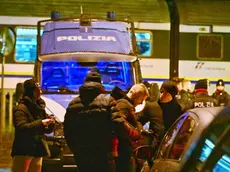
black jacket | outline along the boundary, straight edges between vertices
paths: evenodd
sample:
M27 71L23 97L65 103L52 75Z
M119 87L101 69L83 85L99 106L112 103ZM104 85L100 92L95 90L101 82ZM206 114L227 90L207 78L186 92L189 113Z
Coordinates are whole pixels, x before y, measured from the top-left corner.
M135 141L139 139L140 137L140 130L142 129L142 125L137 121L137 118L135 113L135 109L133 105L133 101L129 98L127 97L125 92L120 89L119 87L115 87L112 91L111 96L118 101L117 102L117 103L114 110L112 114L112 119L114 126L115 131L116 129L116 135L122 140L130 140Z
M177 99L175 98L173 99L169 102L165 103L163 103L159 101L158 102L163 112L163 117L165 130L166 133L171 126L177 119L182 113L181 107L177 101Z
M218 103L219 106L225 106L229 104L230 100L230 95L225 91L221 92L217 90L212 94L212 97L216 99Z
M91 149L103 151L108 153L111 151L112 141L112 129L111 114L113 107L115 103L114 99L110 95L101 94L103 89L101 83L91 82L87 82L79 89L80 95L70 102L67 108L64 121L64 133L67 144L72 152L77 155L77 151L78 152L83 150L88 151Z
M19 102L19 104L14 108L13 115L13 122L15 129L15 137L13 143L11 156L20 155L26 155L30 156L41 157L47 155L47 152L44 143L42 142L42 138L44 142L45 135L43 134L47 133L51 133L54 129L55 125L51 124L47 127L45 127L42 123L42 119L44 119L48 118L48 116L45 111L44 106L45 108L45 104L44 100L40 99L37 103L32 103L31 99L28 97L23 97Z
M181 90L176 97L178 101L178 102L181 106L183 112L185 112L191 108L190 103L194 96L193 94L188 91L182 90Z
M149 129L153 131L153 133L154 141L158 143L153 143L155 146L155 144L157 145L160 141L163 136L164 132L164 124L163 119L162 110L158 103L159 102L153 101L155 102L147 101L146 100L146 104L143 110L139 116L138 117L138 121L143 125L144 125L148 122L150 122L149 127Z
M207 91L202 91L204 90L198 91L200 90L196 91L195 90L194 97L191 101L190 106L191 104L191 108L197 108L212 107L218 106L218 103L216 99L211 96L209 96Z

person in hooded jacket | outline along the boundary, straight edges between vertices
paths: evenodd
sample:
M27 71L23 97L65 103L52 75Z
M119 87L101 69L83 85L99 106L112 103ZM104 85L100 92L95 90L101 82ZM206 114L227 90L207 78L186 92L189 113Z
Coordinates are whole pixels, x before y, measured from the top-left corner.
M79 96L73 99L69 104L66 111L64 122L64 135L68 146L74 155L75 161L80 172L90 172L94 171L107 172L114 171L115 169L114 156L115 158L117 154L115 150L113 153L113 137L111 115L113 107L114 107L115 101L111 96L104 94L105 90L101 82L101 76L95 68L91 68L85 79L84 83L79 89Z
M84 84L80 87L79 92L79 96L73 99L69 104L65 115L64 124L64 133L67 144L74 155L76 163L80 172L90 172L94 171L107 172L114 172L116 164L115 163L115 159L118 155L118 141L117 137L127 138L139 133L135 128L126 121L115 118L112 119L113 114L120 115L119 109L115 108L117 103L114 97L118 96L120 95L116 93L112 95L108 95L104 94L105 90L101 82L101 75L98 73L99 71L92 68L89 72L85 79Z
M54 130L55 126L55 118L52 116L48 116L45 111L45 107L46 105L44 101L40 96L42 92L39 83L35 82L32 78L24 82L24 92L22 97L19 101L17 106L14 108L13 115L13 122L15 129L15 135L12 148L12 152L11 154L13 158L12 172L25 172L30 171L37 172L41 172L42 166L42 157L46 156L50 156L50 152L47 144L45 138L45 133L50 133Z

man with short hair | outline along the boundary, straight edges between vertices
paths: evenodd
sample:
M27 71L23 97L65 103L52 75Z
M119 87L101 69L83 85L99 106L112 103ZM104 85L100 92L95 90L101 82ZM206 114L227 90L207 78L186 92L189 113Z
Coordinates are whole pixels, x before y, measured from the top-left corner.
M151 90L151 84L147 84L145 81L144 85L145 84L149 91L150 95L146 100L144 106L143 110L140 113L139 111L138 120L142 125L145 125L148 121L149 123L149 130L151 130L153 131L152 136L153 140L152 141L152 147L155 148L159 144L164 133L164 125L163 121L162 110L157 101L152 98L154 95L155 97L155 90Z
M117 104L115 108L120 112L118 113L113 113L112 116L113 121L117 121L118 122L114 125L123 125L123 123L128 124L126 125L130 125L134 128L132 131L130 128L126 130L129 133L125 136L120 132L124 130L115 130L116 135L117 133L119 145L118 146L118 156L116 160L116 172L127 172L131 170L132 169L132 165L130 162L133 155L133 149L131 143L132 141L136 141L140 138L140 134L142 127L138 122L137 119L135 112L135 107L138 105L142 104L145 99L149 96L149 94L148 90L144 84L135 84L124 97L117 100ZM116 127L114 128L118 128L120 127ZM137 130L135 130L136 127Z
M172 81L165 81L161 86L160 90L161 94L160 99L158 102L163 112L163 116L165 131L166 132L182 113L181 107L178 102L176 98L176 96L178 93L178 89L176 83Z

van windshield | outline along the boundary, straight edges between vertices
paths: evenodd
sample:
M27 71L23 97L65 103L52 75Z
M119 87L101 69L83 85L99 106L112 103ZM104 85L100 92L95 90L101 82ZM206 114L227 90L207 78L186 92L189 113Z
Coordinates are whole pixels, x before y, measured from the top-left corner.
M88 72L89 72L92 67L97 68L100 74L102 79L102 83L106 91L111 91L115 86L119 86L123 91L127 91L134 83L134 76L131 62L114 62L108 61L86 62L82 62L70 61L66 62L60 61L56 61L48 62L46 61L42 63L41 70L41 84L43 92L64 92L68 93L73 92L78 92L79 87L83 84Z

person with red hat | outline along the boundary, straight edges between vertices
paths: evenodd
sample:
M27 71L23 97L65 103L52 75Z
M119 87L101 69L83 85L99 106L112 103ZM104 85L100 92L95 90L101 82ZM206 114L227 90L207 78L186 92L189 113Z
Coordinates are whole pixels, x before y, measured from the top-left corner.
M217 100L212 97L208 94L209 82L209 80L207 79L199 79L195 85L194 94L194 95L193 99L190 102L190 107L193 108L198 108L211 107L218 106Z

